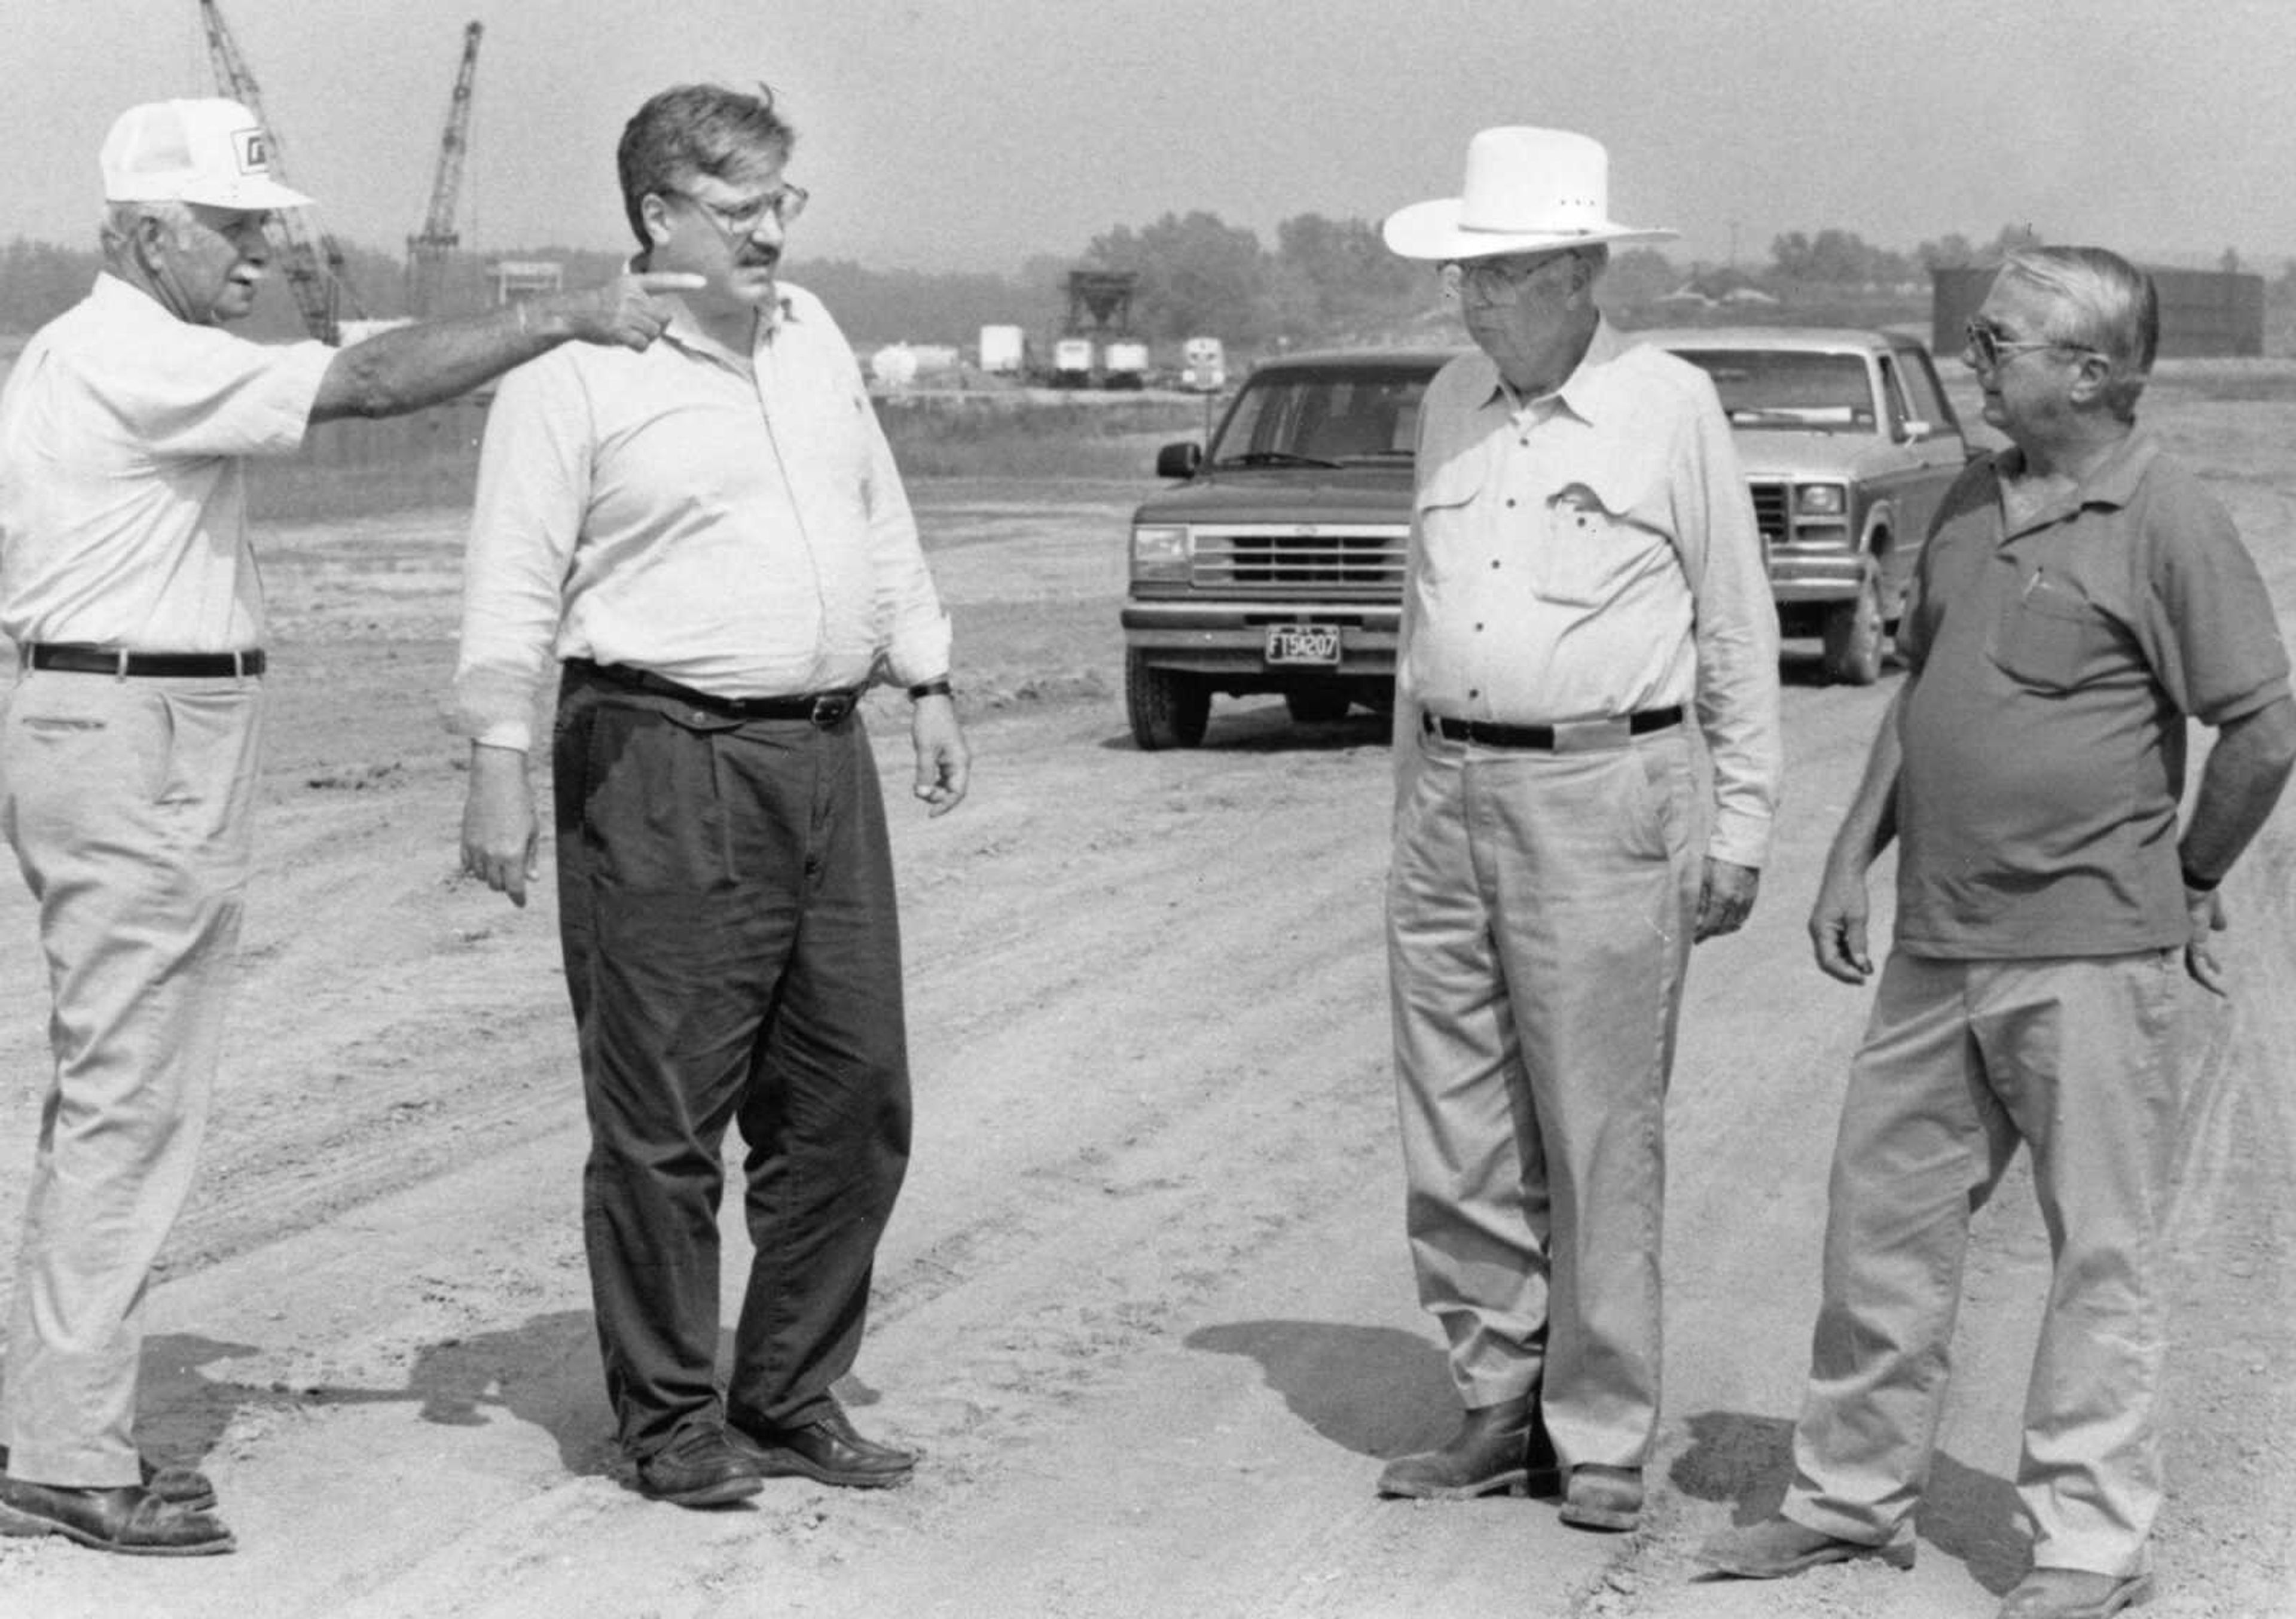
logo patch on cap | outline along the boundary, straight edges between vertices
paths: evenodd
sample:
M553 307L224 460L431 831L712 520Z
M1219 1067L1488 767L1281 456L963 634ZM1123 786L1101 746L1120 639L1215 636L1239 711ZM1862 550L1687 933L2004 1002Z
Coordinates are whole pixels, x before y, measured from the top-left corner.
M234 131L232 137L234 154L240 172L243 174L266 174L268 170L266 147L263 130L258 127Z

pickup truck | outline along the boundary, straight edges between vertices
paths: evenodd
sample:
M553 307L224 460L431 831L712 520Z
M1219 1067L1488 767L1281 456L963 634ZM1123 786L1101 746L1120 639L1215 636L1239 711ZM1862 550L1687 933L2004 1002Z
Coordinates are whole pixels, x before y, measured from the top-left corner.
M1143 749L1198 745L1206 733L1212 694L1281 693L1295 721L1333 721L1355 705L1390 708L1411 512L1417 406L1431 379L1458 349L1304 353L1262 366L1243 384L1206 447L1189 441L1163 446L1155 470L1177 486L1144 501L1132 518L1128 595L1122 609L1128 721ZM1634 334L1708 370L1734 428L1785 634L1820 637L1828 678L1857 685L1875 681L1930 516L1969 455L1956 418L1919 340L1889 333L1798 328L1671 329Z
M1144 750L1195 745L1204 737L1212 694L1282 693L1292 717L1302 723L1338 719L1356 703L1391 708L1396 643L1410 520L1417 407L1429 381L1456 349L1300 354L1259 366L1229 405L1207 448L1191 440L1163 447L1156 472L1179 484L1139 505L1131 524L1128 594L1120 615L1126 646L1126 703L1131 734Z
M1931 516L1972 453L1923 344L1912 335L1864 330L1750 327L1646 330L1636 340L1667 349L1706 370L1717 386L1751 490L1784 635L1819 637L1825 676L1837 683L1865 685L1876 681Z

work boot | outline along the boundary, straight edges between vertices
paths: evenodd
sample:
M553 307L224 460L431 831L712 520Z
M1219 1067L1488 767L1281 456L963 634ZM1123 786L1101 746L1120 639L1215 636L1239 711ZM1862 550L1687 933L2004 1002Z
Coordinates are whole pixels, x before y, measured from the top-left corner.
M1636 1527L1644 1501L1641 1469L1602 1465L1584 1465L1572 1469L1559 1516L1562 1522L1581 1528L1613 1532L1627 1532Z
M1846 1540L1805 1525L1776 1513L1755 1524L1726 1530L1710 1537L1697 1552L1697 1560L1711 1572L1739 1578L1764 1580L1792 1576L1821 1565L1874 1558L1902 1571L1913 1567L1916 1549L1910 1538L1875 1543Z
M1527 1395L1489 1406L1468 1409L1455 1436L1441 1448L1394 1459L1383 1470L1377 1483L1380 1494L1416 1499L1465 1500L1501 1491L1521 1494L1532 1487L1534 1470L1546 1489L1554 1483L1554 1460L1537 1418L1535 1395Z

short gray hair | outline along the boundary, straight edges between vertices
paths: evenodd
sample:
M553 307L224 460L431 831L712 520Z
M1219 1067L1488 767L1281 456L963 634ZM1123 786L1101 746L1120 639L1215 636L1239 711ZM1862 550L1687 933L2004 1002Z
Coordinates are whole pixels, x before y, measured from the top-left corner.
M2151 277L2121 257L2100 247L2035 247L2010 254L2002 266L2001 278L2013 277L2046 293L2053 304L2041 334L2050 341L2088 349L2106 359L2111 372L2103 394L2106 404L2120 419L2131 421L2157 354L2160 322L2158 292Z
M133 201L107 203L99 226L99 245L106 264L115 266L126 262L139 223L147 218L155 219L166 226L172 240L192 218L184 204L175 201Z

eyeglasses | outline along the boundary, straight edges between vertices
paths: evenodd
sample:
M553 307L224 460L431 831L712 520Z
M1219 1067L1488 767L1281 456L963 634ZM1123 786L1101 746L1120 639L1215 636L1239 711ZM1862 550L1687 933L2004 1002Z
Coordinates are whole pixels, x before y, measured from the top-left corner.
M1566 252L1526 259L1492 258L1442 261L1438 267L1444 291L1448 297L1462 298L1472 292L1478 301L1493 304L1514 302L1531 282L1548 266L1569 256Z
M2019 353L2053 349L2095 355L2100 352L2090 346L2056 341L2022 341L2005 338L1997 323L1986 316L1970 317L1964 327L1965 338L1962 358L1977 369L1992 371Z
M786 226L801 214L810 196L807 188L788 185L729 209L687 191L667 190L667 194L678 196L696 205L722 234L738 239L751 235L769 214L781 225Z

